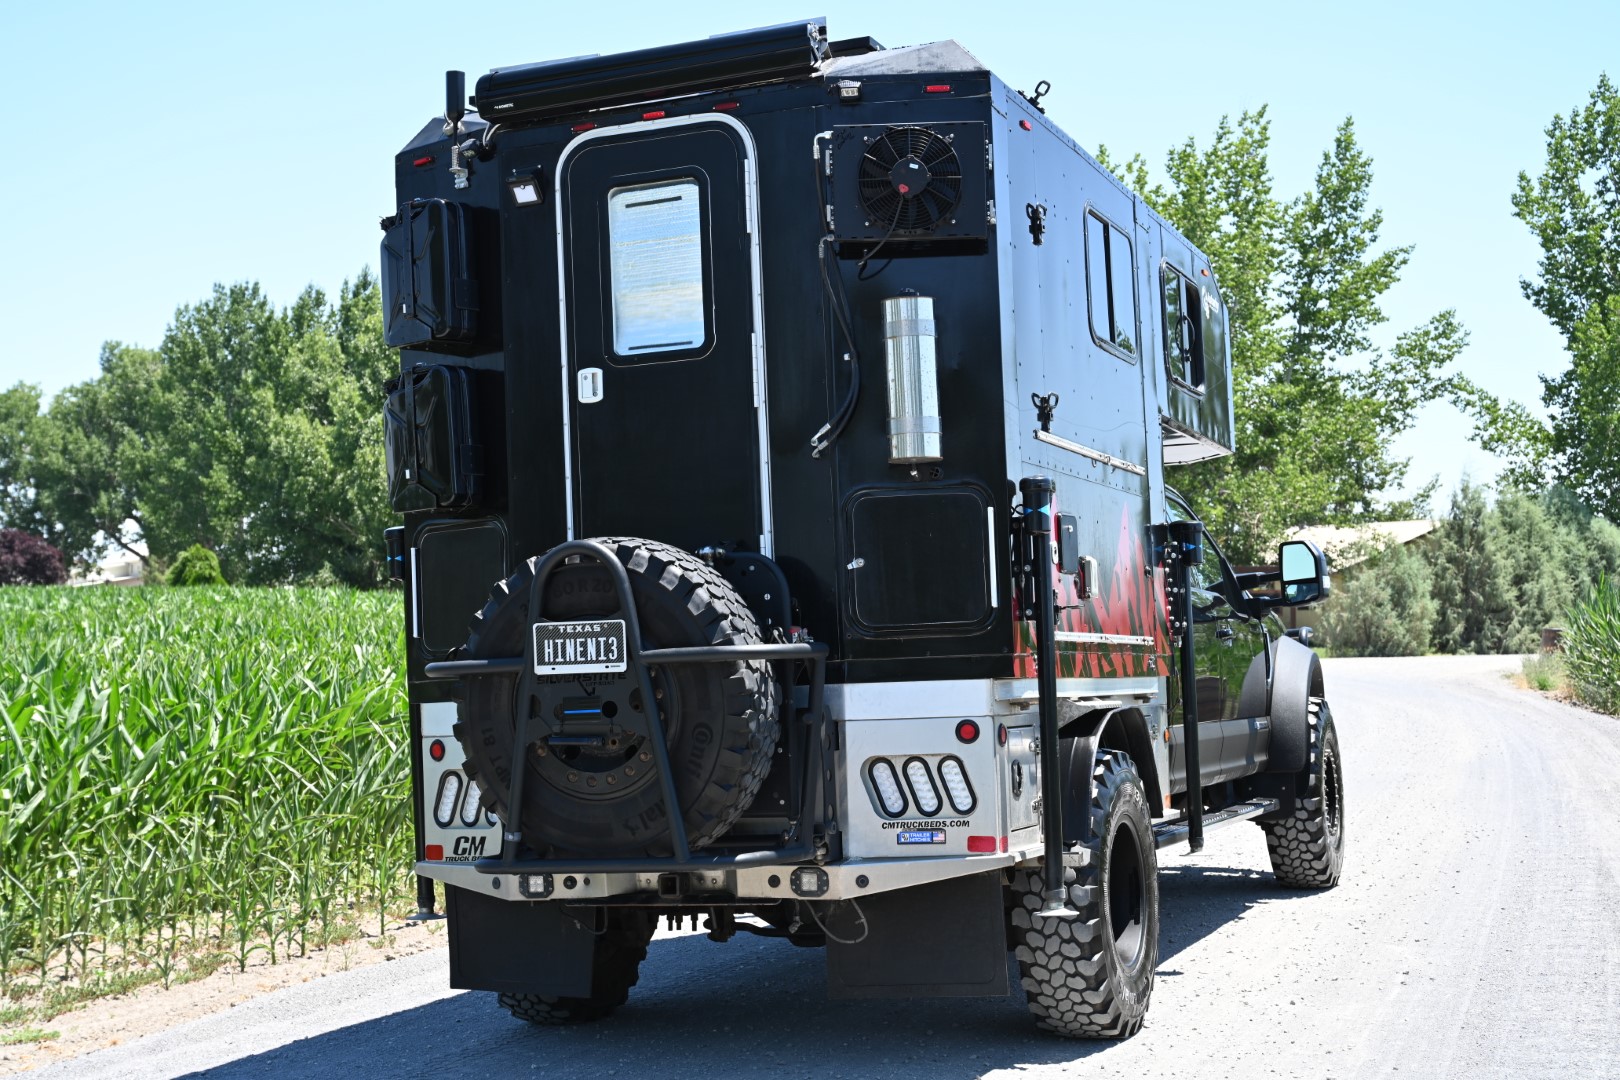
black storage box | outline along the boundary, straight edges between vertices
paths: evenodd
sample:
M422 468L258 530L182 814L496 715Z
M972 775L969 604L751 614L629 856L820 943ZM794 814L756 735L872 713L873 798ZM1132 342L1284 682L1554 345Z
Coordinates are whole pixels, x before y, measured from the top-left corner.
M467 225L463 206L443 199L417 199L403 204L395 216L382 220L385 234L381 247L381 284L385 310L385 342L392 347L470 340L475 335L478 304L476 283L470 276Z
M471 377L466 369L435 365L419 365L389 382L385 409L386 449L390 499L394 509L401 512L462 509L476 501L482 488L483 454L473 435Z

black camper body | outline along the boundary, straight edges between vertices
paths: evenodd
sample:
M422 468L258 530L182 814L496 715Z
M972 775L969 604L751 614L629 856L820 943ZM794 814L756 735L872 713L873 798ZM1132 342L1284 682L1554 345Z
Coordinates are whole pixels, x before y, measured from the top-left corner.
M704 915L717 940L741 929L827 945L830 989L848 995L1006 993L1007 904L1022 957L1120 879L1103 1011L1036 1010L1061 1034L1129 1034L1141 1020L1158 945L1153 850L1226 820L1260 819L1280 856L1296 826L1340 845L1337 758L1316 662L1232 573L1167 487L1169 467L1231 452L1233 433L1228 316L1208 260L1011 87L953 42L885 50L869 39L830 42L818 21L625 54L501 69L480 78L465 116L458 95L395 159L398 207L384 223L386 323L403 371L388 404L390 489L405 522L389 539L405 598L421 875L446 882L454 985L500 991L515 1014L543 1023L595 1017L623 998L614 972L660 916ZM738 754L767 755L735 773L742 807L686 808L689 765L708 723L702 680L722 666ZM664 640L642 598L649 574L709 613L714 640ZM1319 555L1285 587L1296 601L1326 590ZM542 796L583 808L537 822L509 809ZM1058 857L1072 867L1070 888L1045 886L1039 869ZM615 806L636 802L636 821L606 823ZM1337 879L1337 858L1302 875Z

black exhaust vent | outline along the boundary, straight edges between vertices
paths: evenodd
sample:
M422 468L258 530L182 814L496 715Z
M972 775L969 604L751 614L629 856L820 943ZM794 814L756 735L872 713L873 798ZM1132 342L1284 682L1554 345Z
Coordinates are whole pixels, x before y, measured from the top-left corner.
M885 126L853 126L836 129L831 144L833 183L832 229L838 241L908 243L946 239L985 239L990 211L987 192L987 151L984 124L975 122Z

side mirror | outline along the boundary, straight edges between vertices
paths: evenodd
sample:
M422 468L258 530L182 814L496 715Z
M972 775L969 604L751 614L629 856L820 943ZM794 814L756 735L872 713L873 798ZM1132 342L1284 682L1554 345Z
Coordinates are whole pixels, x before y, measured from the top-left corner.
M1307 541L1290 541L1282 544L1279 552L1280 578L1283 604L1293 606L1312 603L1330 596L1331 580L1325 556L1317 546Z

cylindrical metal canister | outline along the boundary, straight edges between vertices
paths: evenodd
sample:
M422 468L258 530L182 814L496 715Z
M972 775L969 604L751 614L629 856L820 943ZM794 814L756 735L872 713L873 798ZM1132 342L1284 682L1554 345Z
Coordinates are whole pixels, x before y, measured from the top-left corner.
M889 461L898 464L942 461L936 350L936 337L933 302L931 297L901 296L883 300L883 308L889 415Z

